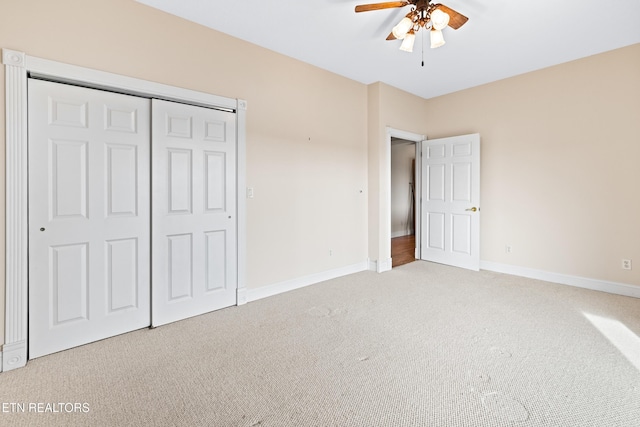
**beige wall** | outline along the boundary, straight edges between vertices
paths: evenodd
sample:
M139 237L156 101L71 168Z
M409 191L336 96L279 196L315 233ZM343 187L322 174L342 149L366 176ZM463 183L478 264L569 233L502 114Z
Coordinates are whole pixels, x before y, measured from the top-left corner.
M640 100L640 44L428 100L425 115L429 138L479 132L481 136L481 259L489 261L595 279L640 285ZM622 257L635 260L634 271L621 270ZM506 254L504 246L512 245L512 253Z
M368 102L367 106L368 122L368 184L368 255L370 260L377 261L380 256L380 249L381 210L380 189L381 185L379 171L381 167L382 153L381 145L384 144L384 133L380 115L381 89L382 84L376 83L368 86Z
M25 52L29 55L229 97L247 99L247 185L255 189L255 198L247 200L248 288L255 288L365 261L367 257L367 86L128 0L62 0L53 2L33 0L10 1L0 0L0 47ZM4 104L0 103L0 145L4 146ZM0 201L4 202L4 185L0 183ZM4 178L4 161L0 160L0 177ZM0 207L0 223L4 224L4 208ZM3 83L0 87L0 99L5 100ZM0 81L4 83L4 69L0 66ZM0 252L4 247L4 236L0 236ZM4 267L4 256L0 256L0 267ZM5 317L0 307L0 323Z

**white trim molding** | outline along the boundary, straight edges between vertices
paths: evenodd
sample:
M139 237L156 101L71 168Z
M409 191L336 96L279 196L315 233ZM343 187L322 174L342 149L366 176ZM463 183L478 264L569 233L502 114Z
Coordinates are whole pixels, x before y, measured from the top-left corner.
M416 142L414 143L420 142L426 139L426 135L419 134L398 129L389 126L386 127L386 132L389 138L389 143L391 137L393 137L409 141Z
M368 270L377 272L381 273L392 270L392 257L384 260L374 260L368 259Z
M377 261L377 273L381 273L392 270L392 258L388 258L386 259Z
M548 282L582 288L631 297L640 298L640 286L626 284L563 274L550 272L518 266L487 261L480 261L480 269L501 273L540 280Z
M414 186L415 202L415 226L414 233L416 237L416 258L420 260L421 236L421 202L420 196L422 189L420 172L422 165L420 151L421 142L427 139L426 135L406 131L394 128L390 126L385 126L385 138L384 157L380 163L380 171L381 187L384 193L380 196L382 205L380 210L384 213L383 220L378 231L384 244L387 245L388 255L391 256L391 245L390 238L392 238L391 225L391 141L392 137L403 139L415 143L416 147L416 156L415 165L416 173ZM378 268L373 270L380 272L391 270L391 257L388 260L378 261Z
M243 288L238 288L236 292L237 294L236 301L238 306L247 304L247 288L245 287L241 287Z
M247 301L251 302L297 289L312 285L329 280L356 273L368 270L368 262L364 261L359 263L306 276L273 284L258 288L247 290Z
M246 196L246 119L247 101L238 99L236 111L237 159L237 177L236 181L237 189L237 230L237 285L236 304L241 305L246 304L247 300L246 291L246 212L247 205Z
M4 49L2 57L5 68L5 95L6 133L5 137L6 157L6 198L5 291L5 336L3 348L3 361L2 370L6 371L24 366L27 359L27 293L28 273L27 240L27 135L28 127L26 54Z
M27 362L28 302L28 238L27 223L28 219L27 202L27 145L28 117L27 78L31 76L62 82L146 97L180 102L209 108L224 109L236 112L237 134L237 158L238 258L238 298L242 298L246 293L246 201L244 197L246 184L246 114L247 104L245 100L228 98L197 91L175 87L163 84L29 56L22 52L2 48L2 61L5 68L6 160L6 259L5 342L0 355L2 359L2 370L6 371L24 366Z

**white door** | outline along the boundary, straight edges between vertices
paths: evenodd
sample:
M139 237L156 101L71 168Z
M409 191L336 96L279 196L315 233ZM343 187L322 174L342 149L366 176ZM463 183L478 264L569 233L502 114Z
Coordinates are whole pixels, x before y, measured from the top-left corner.
M236 126L234 113L158 100L152 100L152 186L153 190L152 239L152 283L152 325L156 326L230 306L236 304L237 279L236 270L237 259L236 248Z
M472 134L422 142L422 207L421 230L421 259L479 271L480 201L480 134Z
M29 79L29 136L28 140L29 204L29 357L33 358L144 327L150 325L150 293L149 270L150 261L149 140L150 101L146 99L73 86Z

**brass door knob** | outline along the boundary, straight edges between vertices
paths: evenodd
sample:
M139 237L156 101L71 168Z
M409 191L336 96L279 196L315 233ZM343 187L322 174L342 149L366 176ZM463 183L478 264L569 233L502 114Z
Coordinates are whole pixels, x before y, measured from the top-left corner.
M469 211L476 212L478 209L476 207L472 207L472 208L465 209L465 211Z

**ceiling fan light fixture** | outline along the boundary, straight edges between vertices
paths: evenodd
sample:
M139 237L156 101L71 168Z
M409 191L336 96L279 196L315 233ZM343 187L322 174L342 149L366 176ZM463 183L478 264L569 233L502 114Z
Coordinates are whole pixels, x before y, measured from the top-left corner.
M431 15L431 21L434 29L438 30L442 30L448 25L450 18L448 14L439 9L436 9L431 12L430 17Z
M422 29L430 32L430 47L434 49L444 45L443 29L448 26L456 30L465 24L469 18L445 5L438 3L434 0L403 0L399 1L385 1L380 3L362 4L355 7L355 13L378 10L402 8L410 6L412 10L393 27L391 32L385 40L403 40L400 47L402 51L412 52L415 41L415 34ZM423 38L422 51L424 56L424 36Z
M413 26L413 22L409 17L405 17L392 29L392 33L396 39L404 39L407 34Z
M415 33L412 31L406 34L400 47L400 50L407 52L412 52L415 40Z
M441 30L433 29L430 32L430 37L431 47L432 49L437 48L445 44L445 41Z

